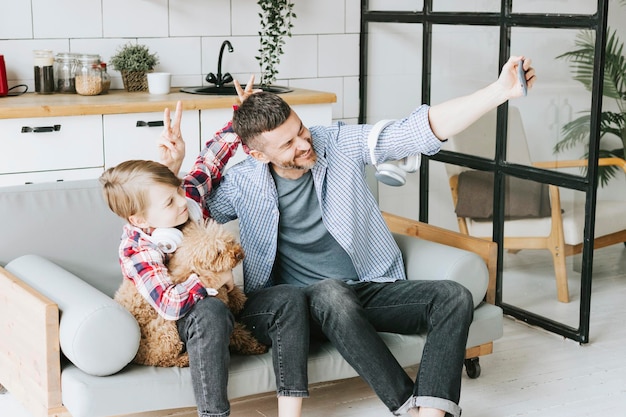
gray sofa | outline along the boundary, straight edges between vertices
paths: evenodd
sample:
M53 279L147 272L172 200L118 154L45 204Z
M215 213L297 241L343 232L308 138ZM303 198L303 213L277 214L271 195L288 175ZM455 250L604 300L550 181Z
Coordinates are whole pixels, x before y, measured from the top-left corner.
M85 417L115 416L149 411L194 407L189 368L158 368L129 364L138 343L138 327L131 315L110 299L122 280L116 253L123 222L106 208L97 180L15 186L0 190L0 381L34 416ZM492 304L495 290L496 244L387 214L386 219L403 252L409 279L457 279L473 292L476 309L469 336L467 358L473 358L492 352L492 341L502 336L502 310ZM232 399L275 390L270 354L255 356L233 356L230 368L229 394ZM355 372L330 344L312 345L309 361L310 384L357 376ZM425 335L403 336L395 334L381 334L403 367L419 363ZM479 376L478 360L468 361L468 373L473 377Z

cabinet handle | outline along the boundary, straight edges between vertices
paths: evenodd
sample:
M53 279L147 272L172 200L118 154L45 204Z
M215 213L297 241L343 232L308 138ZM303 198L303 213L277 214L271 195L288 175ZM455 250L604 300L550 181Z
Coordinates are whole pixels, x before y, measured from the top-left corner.
M52 126L47 126L33 127L23 126L21 129L21 133L43 133L47 132L60 131L61 129L61 124L57 124Z
M137 121L136 123L136 127L163 127L164 125L163 121L161 120L157 120L159 121L147 121L149 122L141 121Z

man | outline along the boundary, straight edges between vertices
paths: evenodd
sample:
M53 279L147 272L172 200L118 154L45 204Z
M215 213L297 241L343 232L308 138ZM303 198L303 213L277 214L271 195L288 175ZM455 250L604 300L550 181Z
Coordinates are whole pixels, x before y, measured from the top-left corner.
M251 299L259 291L280 286L300 288L308 298L311 336L328 338L344 357L366 381L394 414L408 413L413 416L460 416L460 386L467 334L473 313L471 294L454 281L406 281L401 255L365 182L365 166L371 163L367 140L372 125L339 125L307 129L293 110L277 95L260 93L248 96L234 113L232 124L216 134L218 138L235 132L249 149L249 158L229 170L223 182L208 196L202 185L213 169L203 151L194 169L183 181L187 195L202 204L218 222L226 222L239 217L242 244L246 253L244 264L244 289ZM514 56L505 64L497 81L474 93L433 106L422 105L405 118L385 127L373 151L378 163L420 153L431 155L440 150L442 140L461 131L489 111L509 99L521 96L523 91L517 76L518 63L522 60L529 89L535 82L535 71L524 57ZM411 380L378 336L378 331L411 334L428 332L416 382ZM184 155L179 127L179 108L174 128L167 128L160 142L166 164L177 173ZM262 342L264 333L276 331L276 324L244 310L241 319Z

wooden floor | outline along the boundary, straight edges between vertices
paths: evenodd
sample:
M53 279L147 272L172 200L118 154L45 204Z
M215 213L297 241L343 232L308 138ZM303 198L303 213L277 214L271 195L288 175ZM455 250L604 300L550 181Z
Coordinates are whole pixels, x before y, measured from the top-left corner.
M590 344L582 345L509 318L505 319L504 337L494 343L494 354L481 358L482 375L475 380L463 376L461 405L464 417L546 416L551 417L626 416L626 249L621 244L595 252ZM571 303L567 304L557 303L550 261L541 254L505 255L504 289L505 299L554 318L577 323L578 311L579 277L576 272L576 258L569 261ZM391 415L366 385L358 378L317 386L311 389L311 398L305 399L303 417L369 417ZM275 396L266 396L233 402L231 415L235 417L254 417L277 416ZM0 417L30 417L9 393L0 396ZM174 412L145 413L140 417L196 417L192 409ZM417 370L409 369L413 375Z

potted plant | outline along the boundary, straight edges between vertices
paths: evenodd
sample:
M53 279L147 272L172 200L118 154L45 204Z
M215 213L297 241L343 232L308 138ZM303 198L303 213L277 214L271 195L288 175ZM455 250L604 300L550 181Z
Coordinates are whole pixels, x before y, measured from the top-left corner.
M600 149L598 158L607 158L616 157L624 159L624 150L626 146L626 57L623 53L624 44L619 38L615 30L608 29L605 56L603 95L604 98L615 100L618 111L602 111L600 123L600 139L614 135L621 139L622 147L613 149ZM566 59L571 62L571 69L574 79L583 84L589 92L592 88L594 67L595 41L595 31L584 30L578 33L575 43L577 49L559 55L556 59ZM554 147L555 154L570 148L577 144L589 142L590 128L590 110L581 116L564 125L562 129L563 137ZM604 186L622 170L614 165L598 166L599 185ZM583 158L588 159L588 152L584 153ZM625 5L626 1L622 0L621 4Z
M151 53L146 45L134 44L129 42L116 50L116 54L111 57L110 62L115 70L121 71L124 86L127 91L147 91L148 87L146 73L152 71L159 62L157 53Z
M291 29L293 28L292 19L296 19L296 15L293 11L294 4L287 0L258 0L257 3L261 8L261 12L259 13L261 28L259 32L260 40L259 55L255 57L259 62L261 69L261 77L260 82L261 86L270 86L276 79L278 72L277 66L280 62L280 56L284 53L283 48L285 44L284 36L291 37Z

